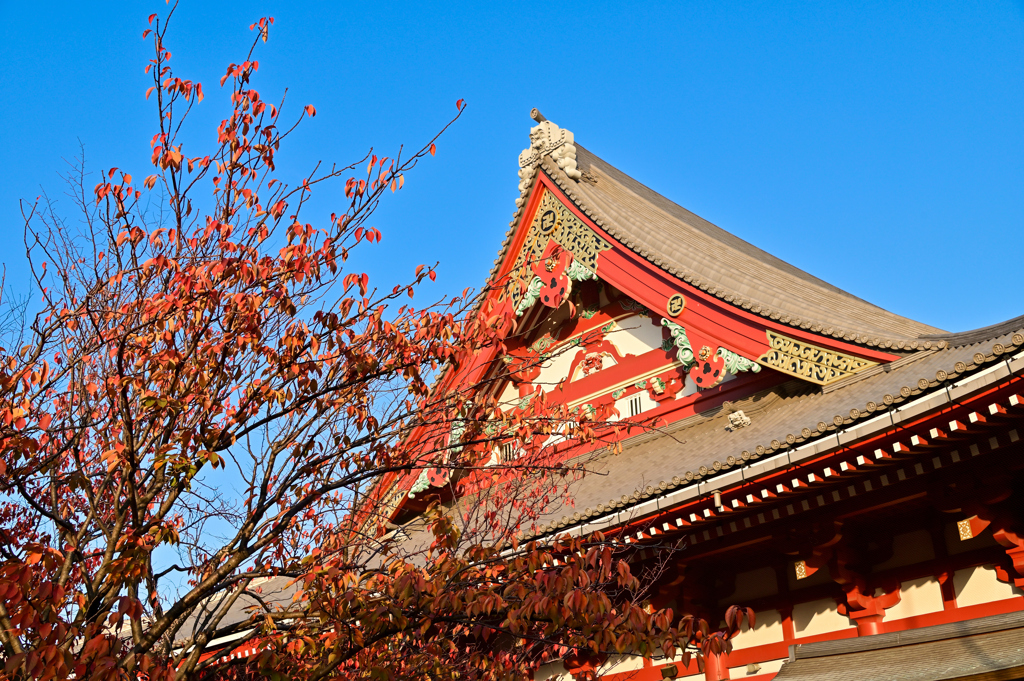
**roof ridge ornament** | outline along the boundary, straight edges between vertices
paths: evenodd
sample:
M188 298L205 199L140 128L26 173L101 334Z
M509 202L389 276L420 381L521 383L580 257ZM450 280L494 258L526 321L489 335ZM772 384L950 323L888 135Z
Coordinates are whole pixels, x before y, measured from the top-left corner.
M577 165L573 133L547 120L537 109L533 108L530 115L538 124L530 129L530 146L519 155L519 188L522 196L528 190L537 168L544 156L550 156L570 179L578 181L583 176ZM521 195L518 205L524 200Z

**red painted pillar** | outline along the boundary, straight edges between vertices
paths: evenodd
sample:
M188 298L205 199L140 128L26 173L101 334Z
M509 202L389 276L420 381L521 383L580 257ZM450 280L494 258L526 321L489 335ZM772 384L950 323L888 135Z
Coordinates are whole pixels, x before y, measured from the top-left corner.
M883 623L884 613L880 614L872 614L862 611L855 611L850 614L851 619L853 619L857 627L858 636L869 636L884 633L884 627Z
M730 679L729 671L727 665L727 655L724 653L708 653L705 659L705 666L704 673L706 681L720 681Z
M945 611L956 609L958 606L956 600L955 588L953 578L954 572L951 570L945 570L937 576L940 585L944 608Z
M791 643L796 639L795 625L792 616L793 609L791 605L786 605L779 608L779 611L782 619L782 623L784 640L787 643Z
M862 593L861 587L856 586L846 590L847 602L840 607L841 614L845 614L853 620L857 627L858 636L867 636L879 634L885 632L884 620L885 610L892 607L898 603L901 598L898 581L882 589L882 593L877 596Z

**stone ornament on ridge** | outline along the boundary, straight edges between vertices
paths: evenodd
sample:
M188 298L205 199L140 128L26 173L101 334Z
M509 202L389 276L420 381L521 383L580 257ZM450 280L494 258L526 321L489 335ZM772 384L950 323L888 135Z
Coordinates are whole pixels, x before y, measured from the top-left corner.
M561 128L544 118L537 109L533 109L530 116L539 123L530 130L530 146L519 155L520 194L526 192L535 173L535 169L545 155L550 156L571 180L578 180L583 176L577 166L573 132ZM520 203L525 199L521 199L516 203Z
M751 425L751 420L742 410L738 410L729 414L728 416L730 424L729 429L732 430L736 430Z

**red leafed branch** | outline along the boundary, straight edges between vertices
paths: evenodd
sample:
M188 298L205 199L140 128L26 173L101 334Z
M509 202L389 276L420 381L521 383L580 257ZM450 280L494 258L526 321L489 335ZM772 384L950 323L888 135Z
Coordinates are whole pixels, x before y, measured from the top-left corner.
M255 88L258 44L268 39L274 19L260 19L245 58L226 67L217 97L204 98L203 84L175 75L166 41L169 15L150 15L144 37L153 44L148 98L155 113L150 170L136 173L110 168L89 188L83 159L68 176L79 215L69 220L45 199L24 206L26 245L39 303L29 324L5 324L0 364L0 652L8 679L161 679L286 674L301 678L522 678L547 660L595 661L615 652L651 653L707 644L669 609L650 610L625 547L601 536L522 544L519 536L585 471L586 455L567 459L567 448L596 452L616 441L600 418L546 402L542 392L510 408L494 396L503 378L480 359L499 355L511 327L481 292L413 306L416 294L437 269L424 266L398 285L381 287L357 266L362 249L376 247L384 235L369 221L378 203L436 148L436 135L416 151L318 167L307 177L285 179L276 171L275 155L315 107L269 103ZM420 472L432 473L454 493L402 528L391 525L397 503ZM220 102L226 108L211 148L191 148L191 112ZM307 223L305 205L315 190L339 202L329 220ZM502 467L487 464L497 442L512 441L531 455ZM745 613L728 612L729 631L737 629ZM235 663L231 652L256 651Z

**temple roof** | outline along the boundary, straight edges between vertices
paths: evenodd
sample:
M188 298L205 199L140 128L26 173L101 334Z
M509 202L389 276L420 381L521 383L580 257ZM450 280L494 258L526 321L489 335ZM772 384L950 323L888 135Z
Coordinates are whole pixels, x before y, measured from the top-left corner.
M643 185L582 147L576 146L579 168L594 180L576 183L574 201L590 209L593 219L622 243L670 273L698 286L718 289L715 295L724 298L729 295L792 318L867 335L906 339L943 333L939 329L886 311L801 270L754 246L687 210Z
M537 183L531 181L537 172L545 173L585 215L619 242L673 276L730 303L779 322L827 336L868 345L904 349L924 348L918 339L943 339L946 332L924 323L894 314L840 289L756 247L660 195L574 142L572 134L547 121L535 109L533 114L545 136L564 135L568 139L543 145L531 134L532 145L520 158L521 198L491 275L505 258L523 214L527 196Z
M589 473L572 485L571 501L547 510L531 535L540 536L617 524L631 509L668 508L707 491L704 483L724 489L763 475L777 466L795 465L799 457L837 449L891 428L897 412L941 409L951 401L951 391L970 384L978 390L1024 369L1024 316L970 332L951 333L887 312L792 266L713 225L634 180L575 143L570 132L561 138L562 149L533 143L532 147L559 153L534 153L520 171L520 201L492 275L505 261L539 173L545 173L586 216L621 244L687 284L756 314L818 334L865 345L917 352L890 354L893 359L825 386L779 375L780 383L622 441L621 453L594 461L583 455ZM751 420L741 428L733 427L728 415L740 410ZM563 132L551 123L543 133L549 137Z

